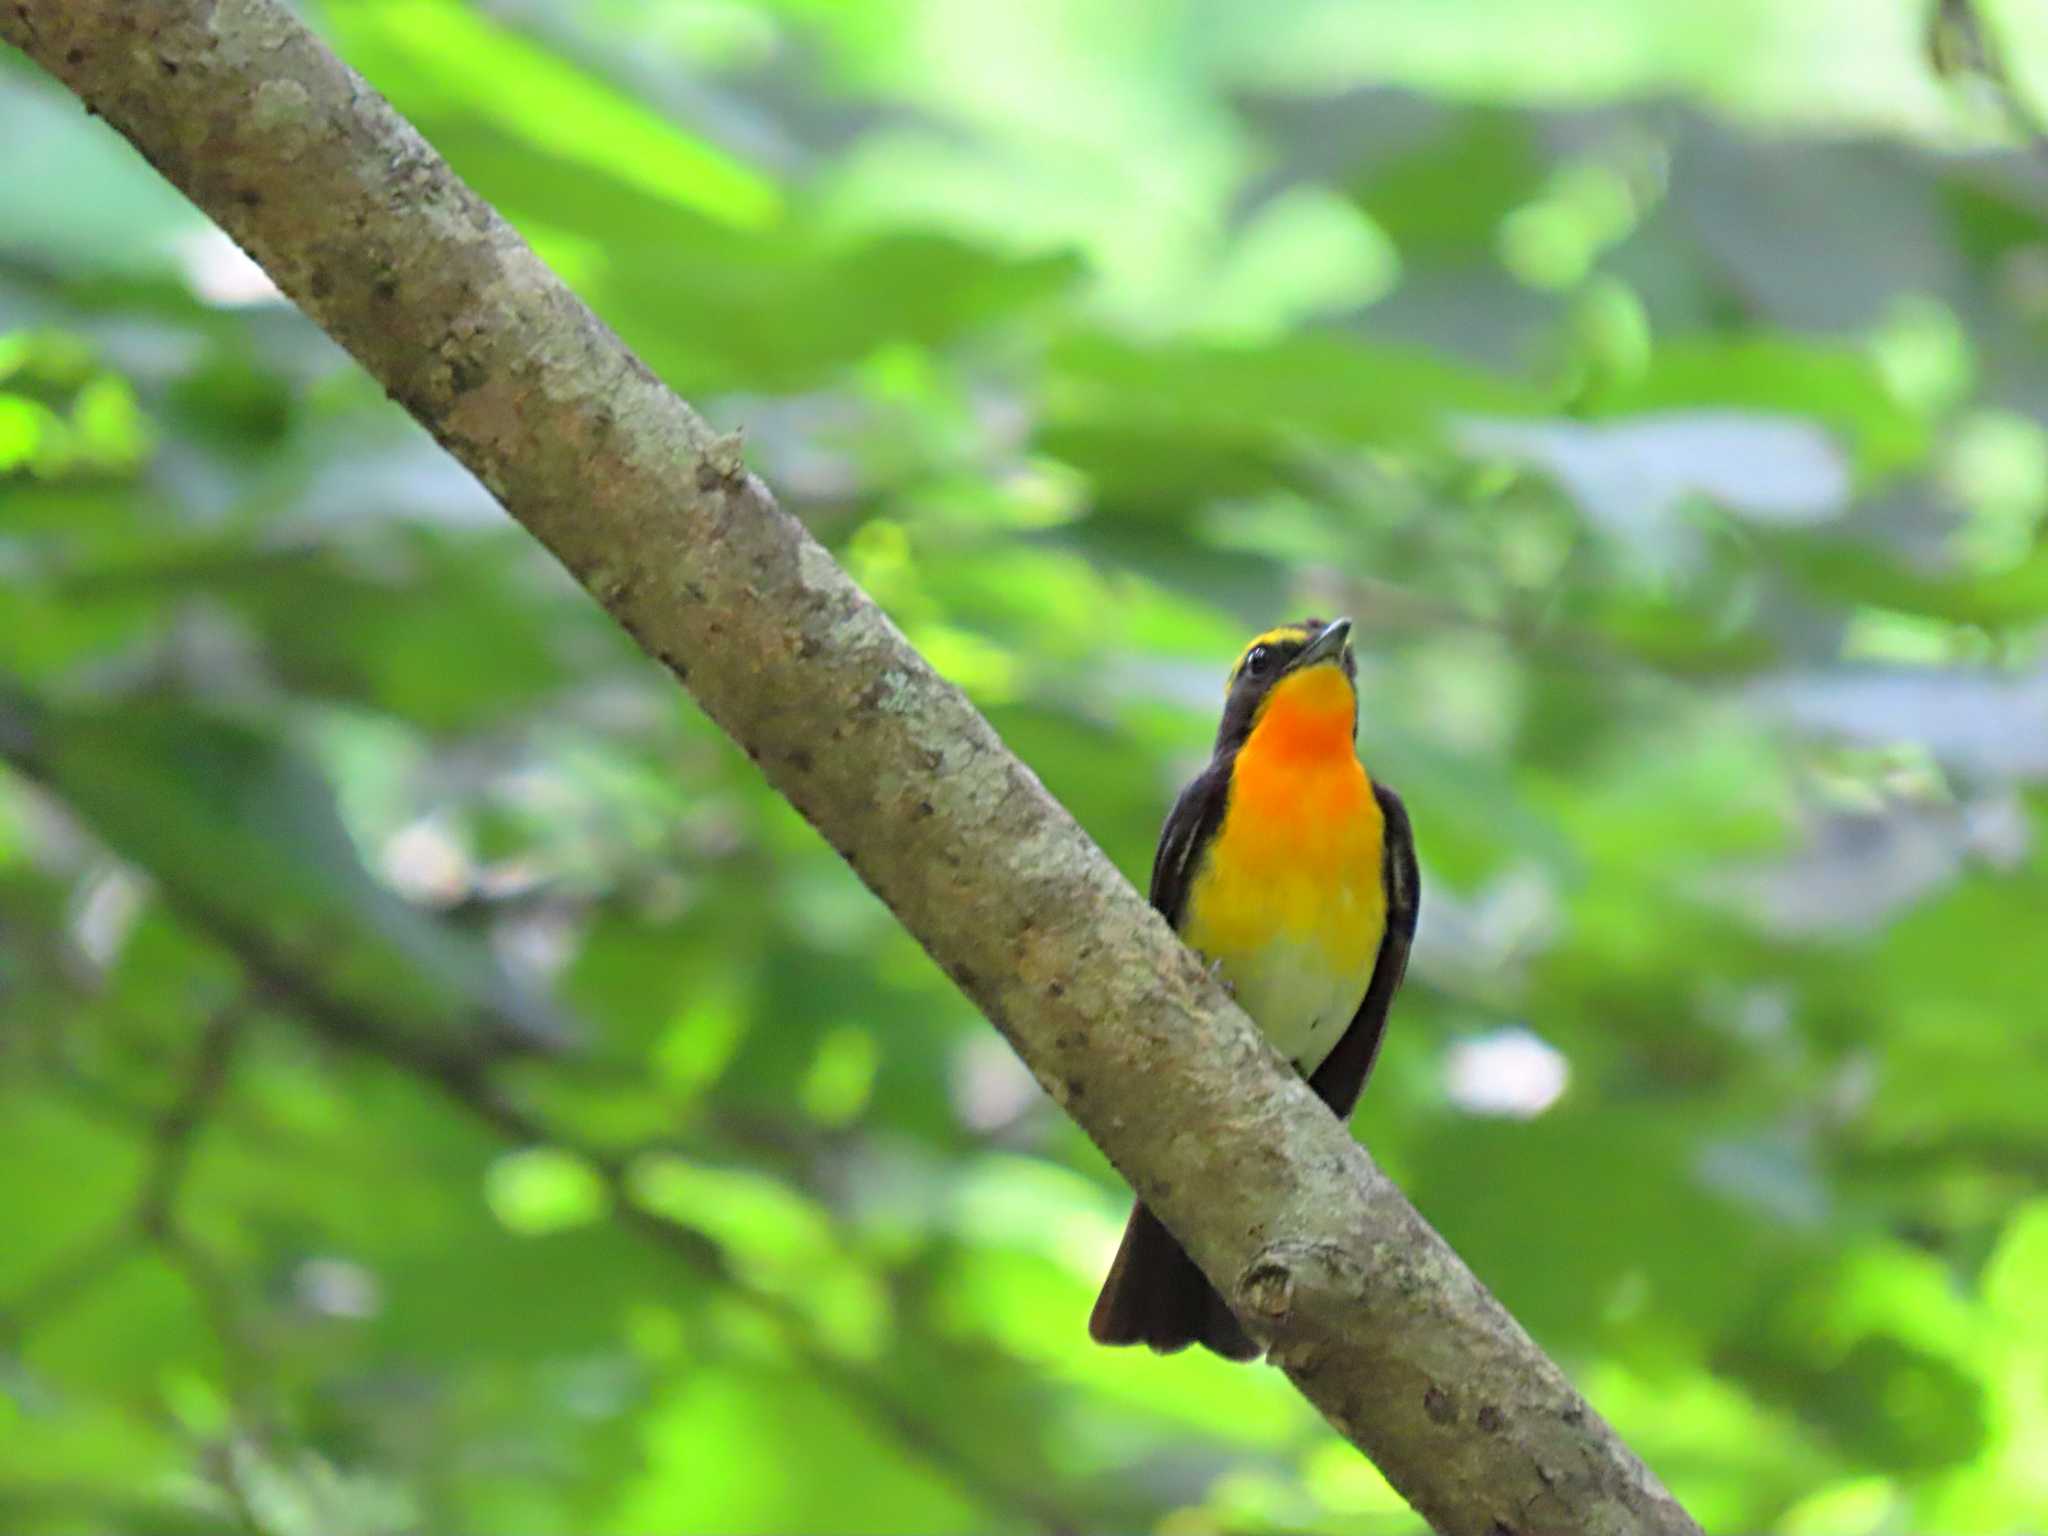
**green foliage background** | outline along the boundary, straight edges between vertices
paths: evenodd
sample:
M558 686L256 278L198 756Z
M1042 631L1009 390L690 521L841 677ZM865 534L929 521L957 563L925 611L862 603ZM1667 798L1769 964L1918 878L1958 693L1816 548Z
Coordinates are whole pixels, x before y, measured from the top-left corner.
M1225 664L1249 631L1308 610L1360 620L1366 761L1409 798L1426 868L1421 950L1358 1133L1710 1529L1809 1536L2038 1530L2048 1523L2048 852L2048 543L2048 160L2029 126L2048 105L2048 28L2025 0L1929 10L1906 0L1270 0L652 0L327 0L315 21L670 382L748 440L751 460L1137 879L1172 789L1204 757ZM10 1531L487 1532L1412 1531L1413 1516L1269 1370L1094 1350L1082 1324L1127 1198L1115 1177L833 854L488 500L109 133L16 57L0 77L0 744L23 768L0 776L0 1524ZM474 1071L491 1040L565 1032L568 1055Z

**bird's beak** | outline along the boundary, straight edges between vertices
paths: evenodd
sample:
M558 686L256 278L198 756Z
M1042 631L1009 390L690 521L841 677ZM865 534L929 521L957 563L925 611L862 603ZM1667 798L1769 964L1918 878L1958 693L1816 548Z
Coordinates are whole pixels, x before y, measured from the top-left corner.
M1334 620L1324 627L1296 658L1292 670L1300 670L1325 662L1340 662L1347 647L1353 622L1347 617Z

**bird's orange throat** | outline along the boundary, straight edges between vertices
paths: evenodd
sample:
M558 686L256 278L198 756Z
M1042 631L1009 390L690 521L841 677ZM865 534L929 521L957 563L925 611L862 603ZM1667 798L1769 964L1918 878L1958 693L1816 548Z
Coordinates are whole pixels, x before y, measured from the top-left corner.
M1300 760L1326 758L1335 763L1355 759L1356 697L1350 680L1339 666L1325 663L1283 678L1266 698L1241 753L1264 758L1293 760L1294 767L1308 766Z
M1321 665L1283 679L1270 693L1237 757L1233 774L1233 800L1246 813L1239 830L1297 869L1320 871L1326 863L1352 857L1352 832L1367 832L1374 847L1367 871L1376 882L1379 817L1370 782L1354 750L1355 698L1350 680L1337 665Z

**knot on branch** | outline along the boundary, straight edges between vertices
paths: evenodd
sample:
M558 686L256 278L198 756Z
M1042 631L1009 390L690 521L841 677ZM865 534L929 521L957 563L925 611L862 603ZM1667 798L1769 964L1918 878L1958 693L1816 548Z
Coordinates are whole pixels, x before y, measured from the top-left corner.
M1356 1294L1356 1265L1339 1246L1326 1242L1294 1240L1274 1243L1259 1252L1239 1274L1231 1304L1239 1316L1267 1345L1269 1361L1298 1377L1318 1371L1328 1344L1331 1318L1344 1310L1340 1297Z
M1238 1310L1270 1325L1278 1326L1286 1321L1293 1309L1294 1275L1290 1265L1276 1258L1261 1257L1242 1275L1237 1288Z
M1295 1240L1276 1242L1261 1250L1242 1271L1235 1288L1234 1308L1242 1315L1275 1328L1285 1326L1313 1304L1313 1298L1356 1292L1357 1263L1340 1246L1326 1242Z

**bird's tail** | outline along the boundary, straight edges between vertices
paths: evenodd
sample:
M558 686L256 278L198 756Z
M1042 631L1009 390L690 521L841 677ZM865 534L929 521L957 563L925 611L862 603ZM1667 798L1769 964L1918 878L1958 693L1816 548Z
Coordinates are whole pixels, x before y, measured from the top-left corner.
M1257 1356L1262 1348L1245 1333L1225 1302L1160 1221L1142 1203L1135 1205L1120 1246L1090 1317L1091 1338L1104 1345L1146 1344L1159 1353L1171 1353L1197 1342L1228 1359L1247 1360Z

